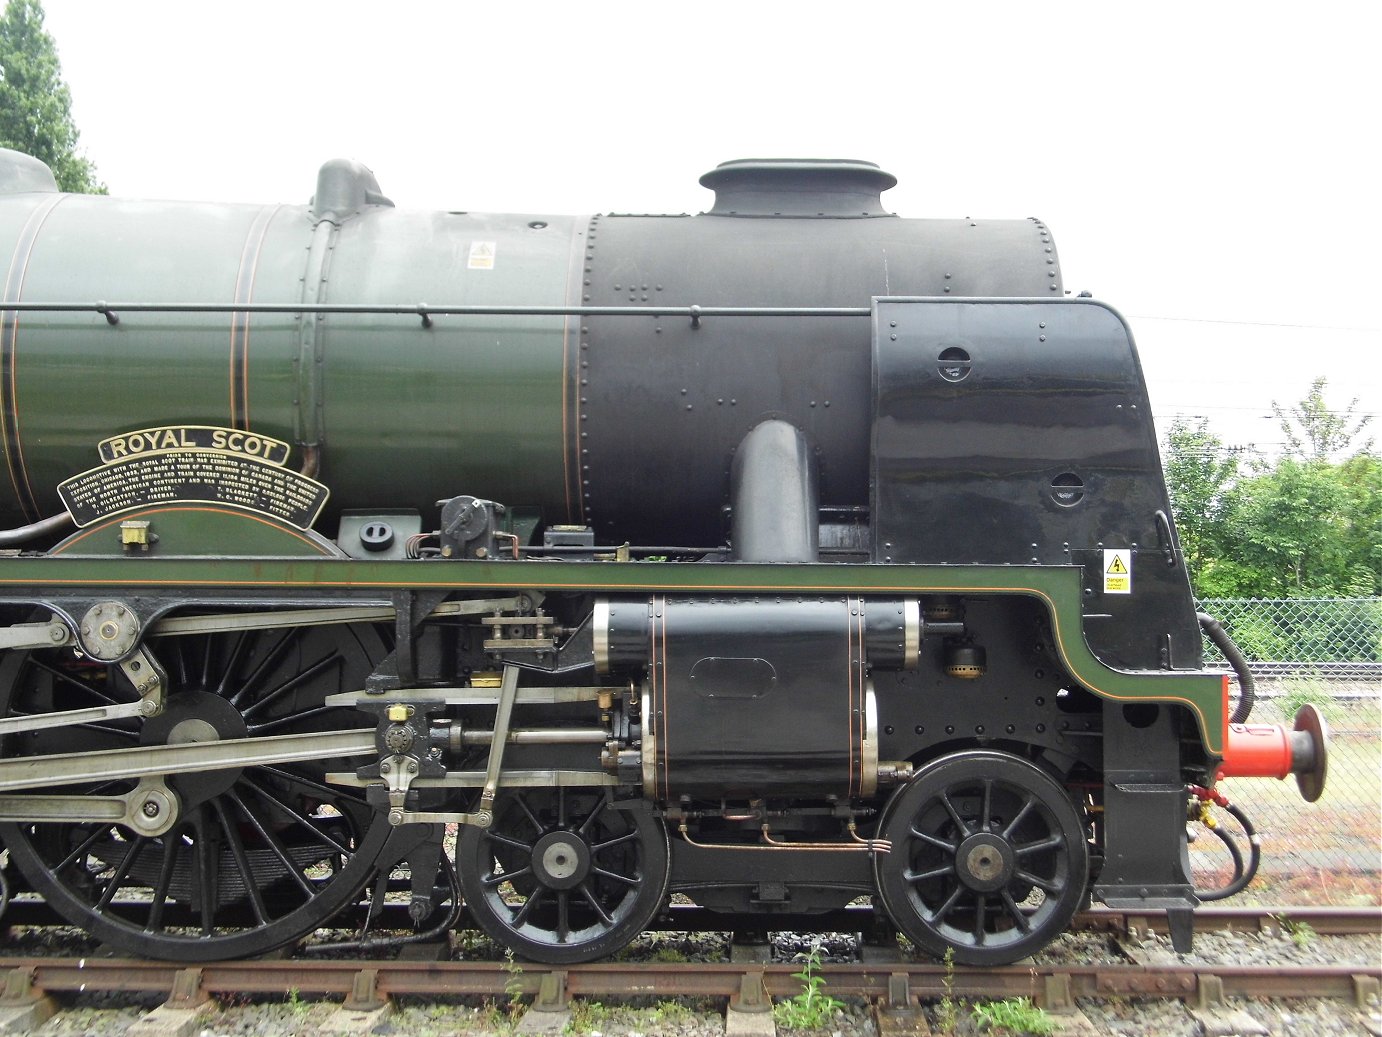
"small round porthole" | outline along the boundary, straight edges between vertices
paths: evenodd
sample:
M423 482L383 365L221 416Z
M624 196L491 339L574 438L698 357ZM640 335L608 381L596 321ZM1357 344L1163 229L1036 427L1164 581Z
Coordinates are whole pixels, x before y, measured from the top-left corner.
M971 357L967 351L959 347L948 347L941 352L938 357L938 370L941 377L949 382L958 382L963 380L970 374L972 367Z
M1050 486L1051 498L1058 505L1064 507L1072 507L1080 503L1085 494L1085 487L1081 478L1073 472L1065 472L1053 478Z

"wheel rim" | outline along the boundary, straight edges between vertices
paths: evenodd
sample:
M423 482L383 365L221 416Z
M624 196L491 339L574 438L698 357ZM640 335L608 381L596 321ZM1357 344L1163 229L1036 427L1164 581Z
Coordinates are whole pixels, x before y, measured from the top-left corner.
M618 805L603 791L556 789L503 792L496 801L493 824L487 830L468 828L459 841L457 862L467 906L474 921L496 940L525 957L550 963L568 963L599 958L621 948L644 929L662 903L668 880L668 845L664 827L640 804Z
M1036 765L1003 752L974 751L947 756L924 767L889 803L879 835L892 843L891 853L878 857L875 867L879 895L897 927L920 947L939 956L949 951L962 964L1005 964L1032 954L1063 932L1083 899L1088 871L1088 853L1084 825L1064 789Z
M323 924L349 901L367 880L389 830L386 822L365 803L359 791L327 785L325 772L354 768L349 760L322 760L167 777L181 804L178 821L160 836L147 836L110 822L0 823L0 836L33 887L67 920L125 951L153 957L201 960L262 954L295 940ZM19 756L262 735L367 727L358 711L325 706L326 695L360 688L385 649L370 626L331 626L152 639L149 645L168 675L164 714L151 720L123 719L14 735L5 740L5 755ZM59 650L10 654L0 667L0 693L8 716L134 700L137 696L116 666L97 665ZM61 788L67 794L119 795L134 785L128 781Z

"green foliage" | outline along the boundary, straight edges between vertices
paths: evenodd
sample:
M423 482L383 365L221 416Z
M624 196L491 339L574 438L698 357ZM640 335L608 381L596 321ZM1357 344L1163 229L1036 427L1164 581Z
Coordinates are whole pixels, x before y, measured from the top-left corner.
M521 1013L524 1007L523 996L524 992L523 969L515 960L511 949L505 949L505 960L502 967L508 977L504 989L508 998L507 1011L510 1019L516 1019Z
M664 1023L675 1025L688 1022L694 1017L694 1012L680 1000L667 999L659 1001L647 1010L648 1019L655 1024Z
M981 1030L1012 1036L1031 1034L1040 1037L1054 1032L1055 1024L1043 1009L1035 1005L1029 998L1020 997L997 1001L983 1002L974 1006L970 1012L976 1024Z
M1337 661L1382 662L1382 599L1365 597L1348 599L1293 599L1285 606L1269 602L1257 604L1208 598L1200 600L1203 608L1221 621L1230 635L1249 660L1286 660L1324 663Z
M1200 573L1211 560L1224 554L1222 539L1224 519L1230 504L1232 488L1238 474L1238 458L1220 439L1209 431L1207 418L1192 426L1185 418L1178 418L1168 432L1165 469L1167 484L1183 552L1191 572Z
M44 29L44 13L39 0L9 0L0 21L0 146L24 152L49 164L60 190L81 193L106 193L106 188L96 177L92 162L77 152L78 132L71 115L71 93L61 77L61 69L53 39Z
M569 1034L587 1034L597 1029L610 1017L611 1009L598 1001L590 1001L576 998L571 1005L571 1013L563 1032Z
M290 987L287 992L287 1003L295 1015L305 1015L309 1011L311 1006L301 998L299 989L296 987Z
M832 1019L834 1012L843 1007L843 1003L824 992L825 980L818 973L821 964L820 949L816 946L808 955L800 956L804 961L803 971L791 974L802 982L802 991L792 998L776 1003L773 1008L774 1017L778 1024L789 1030L810 1029L820 1028Z
M1323 397L1328 380L1318 376L1313 382L1309 394L1288 412L1273 401L1272 409L1285 436L1290 456L1305 460L1323 461L1348 451L1370 423L1372 415L1354 416L1359 401L1356 397L1343 413L1330 409ZM1371 438L1358 444L1360 452L1370 451L1372 444Z
M1352 404L1345 412L1333 412L1324 401L1325 380L1316 378L1307 397L1288 411L1273 403L1287 438L1288 450L1284 457L1244 472L1230 450L1208 430L1207 422L1176 421L1168 435L1165 455L1167 484L1195 592L1201 597L1364 597L1382 594L1382 459L1372 452L1372 440L1359 440L1370 417L1355 418ZM1353 454L1341 462L1330 460L1352 450Z
M1308 704L1313 705L1322 710L1335 699L1327 682L1320 678L1293 676L1283 680L1284 691L1276 697L1274 701L1284 718L1290 721L1301 707Z
M1282 917L1280 921L1283 930L1297 947L1301 949L1306 949L1314 942L1318 934L1308 923Z
M684 952L675 947L664 946L656 948L650 960L655 963L684 963L689 960Z
M954 993L955 969L954 952L952 947L947 947L944 957L943 995L936 1008L936 1021L942 1035L955 1035L959 1020L958 1006Z

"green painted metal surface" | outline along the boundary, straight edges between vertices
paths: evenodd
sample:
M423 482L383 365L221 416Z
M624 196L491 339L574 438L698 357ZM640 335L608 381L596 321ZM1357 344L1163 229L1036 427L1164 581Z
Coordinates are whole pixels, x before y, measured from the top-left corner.
M436 317L428 328L418 316L123 312L115 325L98 313L19 312L3 406L17 435L6 437L6 464L0 468L0 528L62 510L53 487L96 462L96 443L114 434L164 425L215 424L323 446L319 477L333 489L329 508L390 506L430 510L445 486L544 511L553 522L566 520L571 484L567 381L576 318L557 316ZM307 207L135 201L67 196L38 219L25 199L10 197L0 209L0 240L13 241L32 222L23 261L22 299L50 302L139 301L196 304L424 301L433 305L565 305L579 272L586 220L578 217L493 216L369 207L337 226L324 223L325 256L309 256L315 226Z
M280 594L384 595L395 589L444 589L458 592L519 591L525 590L606 593L694 593L747 595L856 594L923 595L950 594L1013 594L1034 597L1048 608L1057 647L1072 675L1092 691L1112 700L1161 701L1183 704L1196 715L1208 752L1221 754L1225 727L1223 677L1200 671L1121 671L1104 666L1090 651L1083 636L1081 569L1071 566L781 565L734 563L674 564L632 563L358 561L333 559L184 559L17 558L0 560L0 595L40 600L54 593L86 591L101 595L146 595L158 592L225 594L265 591Z

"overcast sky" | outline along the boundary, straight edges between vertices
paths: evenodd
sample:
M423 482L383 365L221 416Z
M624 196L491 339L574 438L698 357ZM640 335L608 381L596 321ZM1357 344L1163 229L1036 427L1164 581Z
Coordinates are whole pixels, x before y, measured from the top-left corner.
M321 162L340 155L365 162L398 206L548 213L702 211L711 200L696 178L722 160L754 156L852 157L876 161L901 181L883 200L902 216L1042 217L1054 230L1068 289L1089 290L1131 318L1162 430L1174 414L1204 415L1230 444L1279 444L1270 402L1295 403L1318 374L1329 377L1331 403L1382 413L1382 319L1377 309L1382 272L1379 21L1375 4L1065 4L670 3L266 2L43 0L87 153L114 195L246 201L306 201Z

